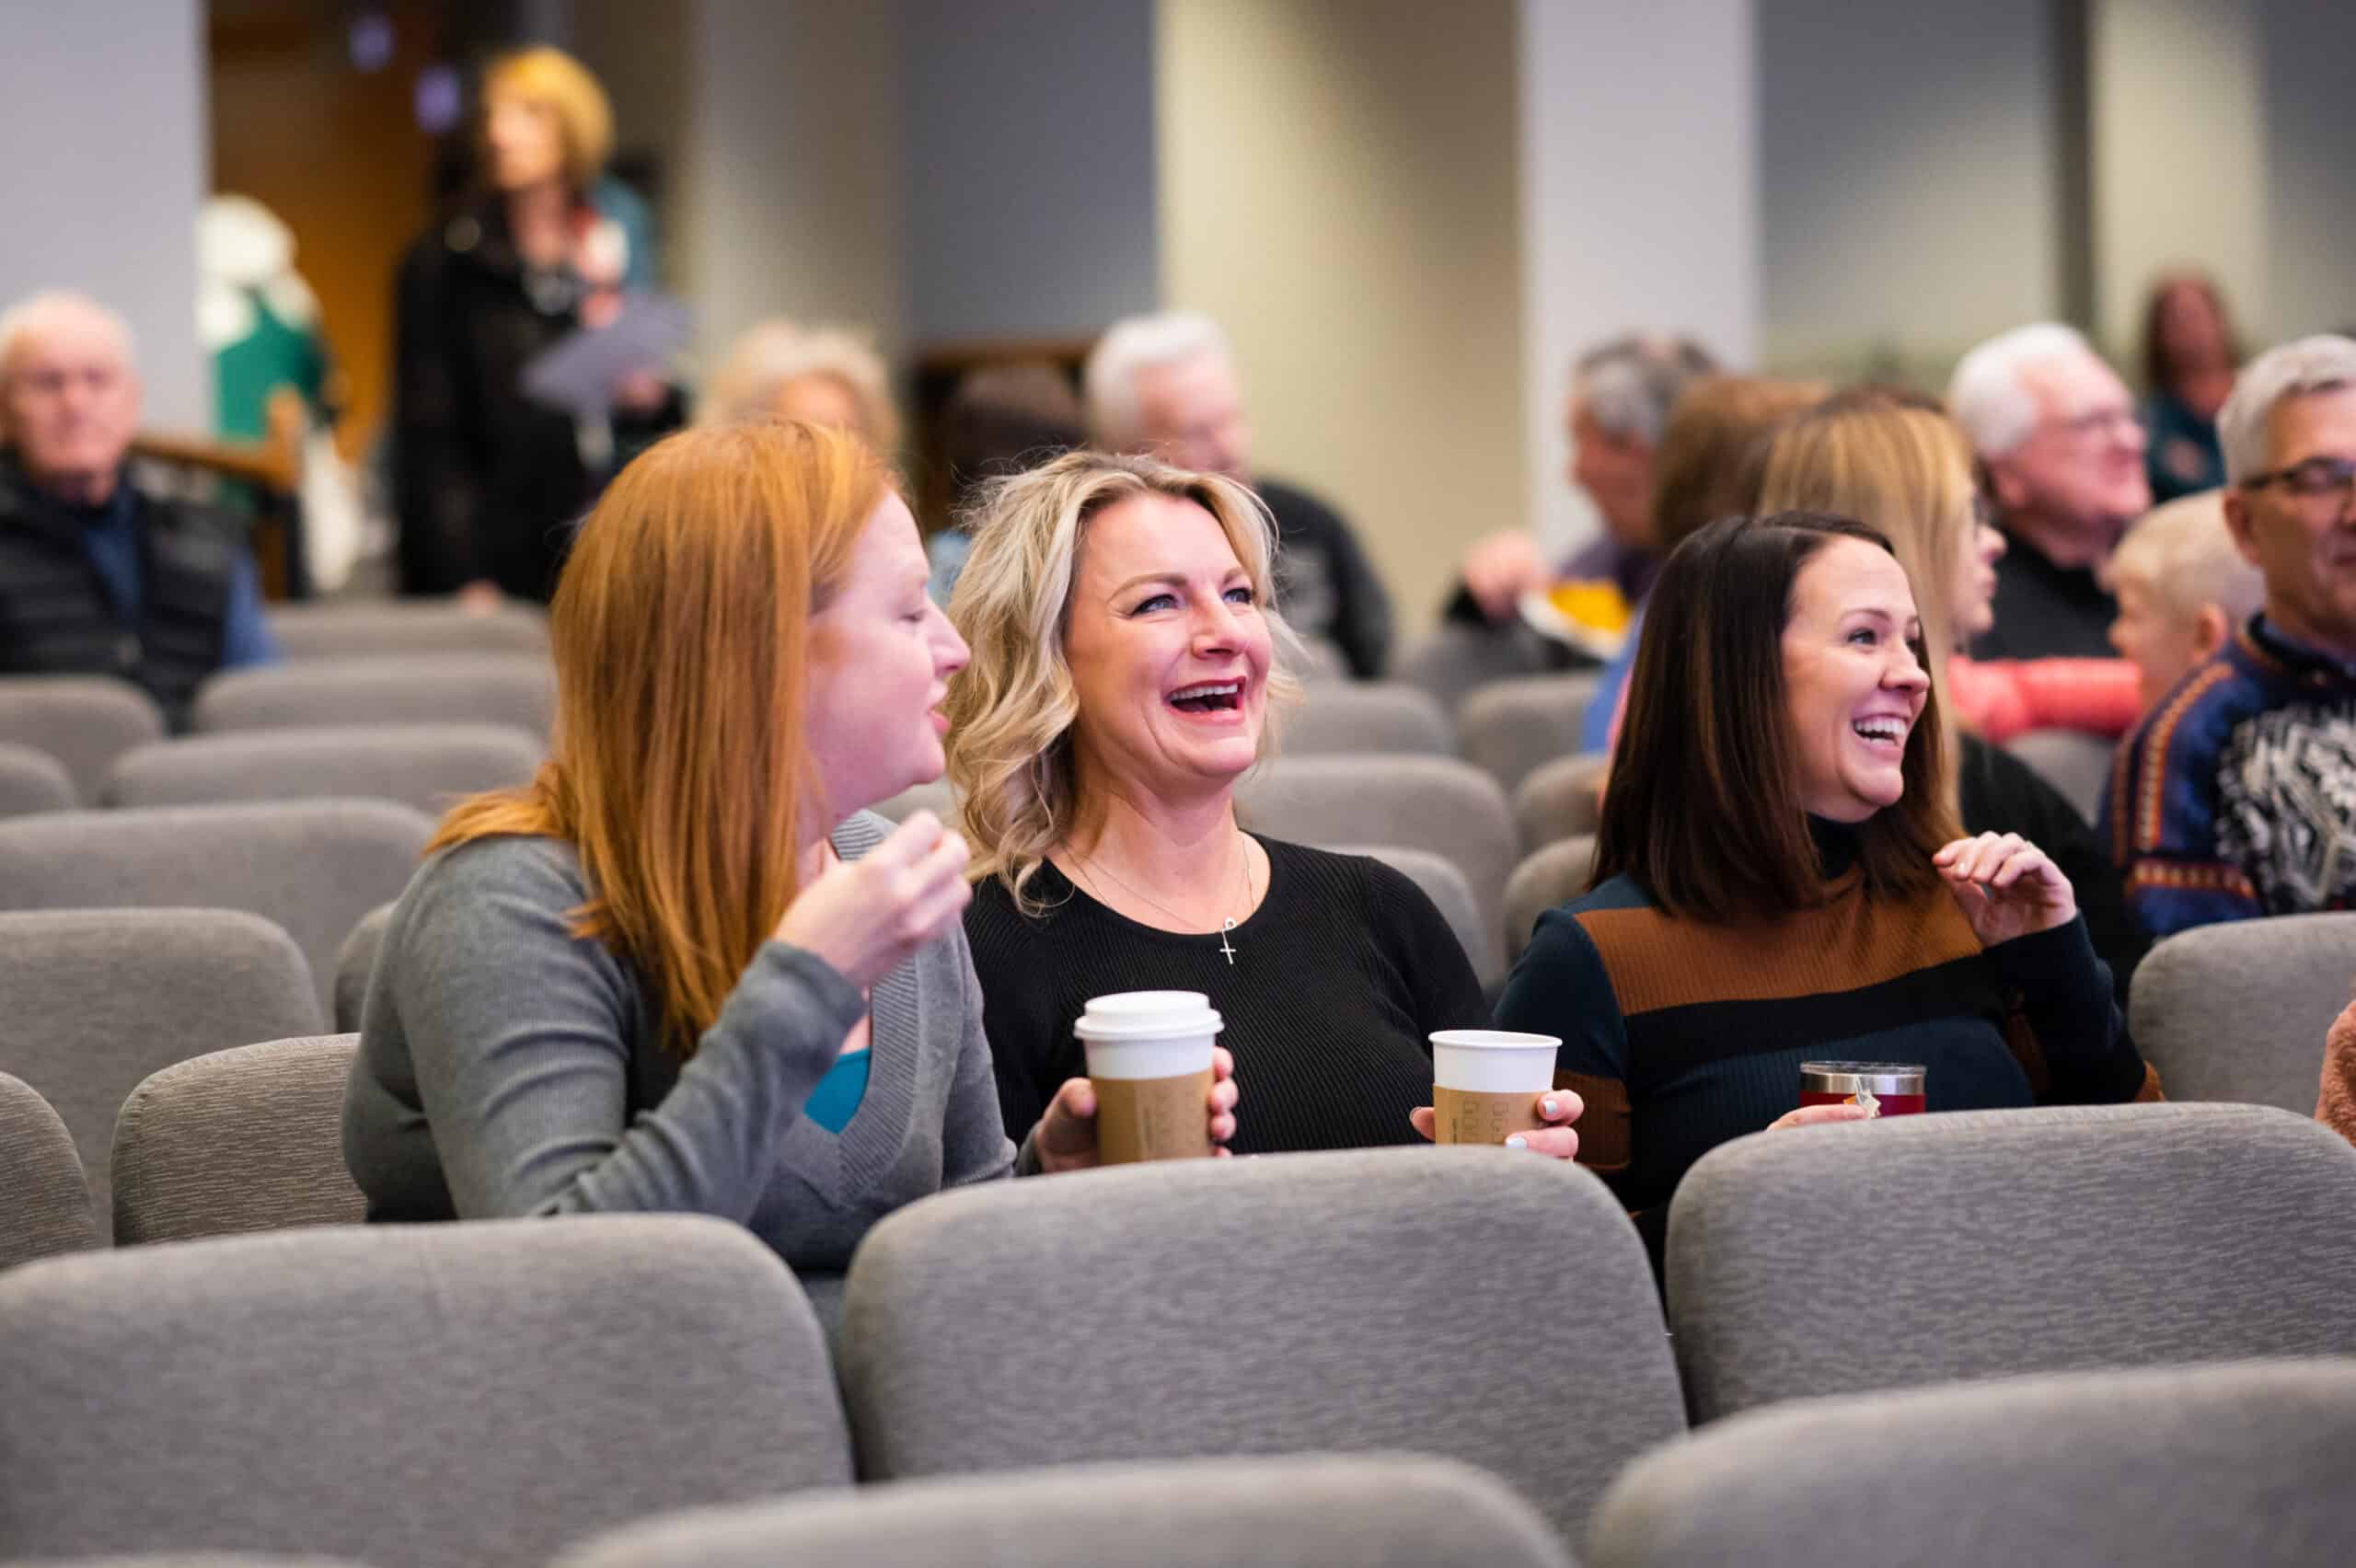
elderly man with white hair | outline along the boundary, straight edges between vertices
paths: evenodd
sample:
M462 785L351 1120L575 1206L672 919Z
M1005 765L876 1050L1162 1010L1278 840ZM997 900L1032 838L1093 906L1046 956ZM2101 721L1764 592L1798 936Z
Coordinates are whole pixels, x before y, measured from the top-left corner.
M1333 645L1357 679L1378 678L1388 662L1393 625L1390 597L1349 525L1323 501L1294 486L1251 472L1251 432L1228 339L1214 320L1192 311L1125 317L1109 328L1090 353L1083 377L1089 432L1099 447L1117 453L1149 453L1179 467L1236 478L1252 487L1272 513L1278 538L1277 589L1281 612L1297 630Z
M2221 414L2225 520L2240 554L2264 576L2263 608L2215 654L2181 679L2125 742L2106 813L2108 834L2126 876L2130 901L2154 936L2220 920L2356 907L2356 340L2317 335L2273 349L2243 369Z
M1966 354L1951 378L1946 402L1976 450L2008 547L1998 566L1992 628L1974 640L1971 654L1979 660L2108 657L2108 629L2117 612L2100 573L2127 525L2152 504L2144 461L2146 441L2127 386L2076 330L2057 323L2038 323L2002 333Z
M279 654L262 617L257 573L238 520L213 510L141 491L131 480L126 460L140 415L141 395L128 329L117 315L83 295L60 292L33 295L0 315L0 674L103 674L131 680L154 697L176 729L183 724L199 682L218 668L271 662Z

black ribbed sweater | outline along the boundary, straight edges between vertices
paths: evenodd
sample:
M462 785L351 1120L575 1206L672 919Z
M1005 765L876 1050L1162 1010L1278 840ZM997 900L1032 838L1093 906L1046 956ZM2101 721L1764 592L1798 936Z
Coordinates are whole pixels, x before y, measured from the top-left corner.
M1372 859L1341 856L1263 837L1270 880L1260 907L1230 935L1233 963L1221 952L1221 937L1163 932L1128 919L1078 889L1050 864L1031 883L1047 912L1025 917L995 878L979 885L964 921L985 1000L985 1024L1007 1126L1028 1132L1064 1079L1085 1075L1083 1053L1071 1029L1091 997L1125 990L1168 989L1204 991L1225 1020L1220 1041L1235 1055L1241 1099L1233 1151L1240 1155L1418 1142L1407 1113L1430 1101L1432 1073L1426 1034L1437 1029L1486 1026L1485 1008L1471 965L1438 908L1408 877Z

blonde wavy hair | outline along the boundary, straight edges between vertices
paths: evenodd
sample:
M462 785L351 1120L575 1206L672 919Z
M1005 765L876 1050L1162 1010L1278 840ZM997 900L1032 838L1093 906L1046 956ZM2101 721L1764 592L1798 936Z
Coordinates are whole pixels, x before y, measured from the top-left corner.
M988 485L965 522L975 542L950 602L948 616L971 649L971 662L949 686L947 771L973 855L968 874L976 882L997 876L1027 914L1042 907L1025 890L1048 853L1061 843L1076 820L1077 779L1071 736L1080 706L1064 647L1068 616L1087 525L1097 513L1128 500L1152 493L1200 505L1215 518L1250 581L1274 648L1258 760L1276 755L1283 713L1299 700L1305 648L1275 609L1275 531L1266 507L1242 484L1224 477L1176 468L1150 457L1078 452Z
M1769 448L1757 504L1761 513L1805 509L1859 519L1886 535L1912 587L1925 647L1934 662L1932 693L1946 734L1959 737L1969 727L1950 699L1946 660L1959 650L1952 609L1966 542L1977 525L1971 446L1962 426L1943 413L1899 402L1865 398L1833 402L1797 418L1780 431ZM1946 789L1953 806L1961 745L1947 746Z

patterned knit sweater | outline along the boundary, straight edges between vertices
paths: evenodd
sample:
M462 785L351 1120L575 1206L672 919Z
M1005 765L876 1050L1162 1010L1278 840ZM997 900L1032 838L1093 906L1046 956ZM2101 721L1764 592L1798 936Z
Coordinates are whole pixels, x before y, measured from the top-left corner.
M2217 921L2356 907L2356 670L2289 641L2260 615L2218 654L2186 676L2119 749L2102 827L2125 877L2130 905L2154 937Z

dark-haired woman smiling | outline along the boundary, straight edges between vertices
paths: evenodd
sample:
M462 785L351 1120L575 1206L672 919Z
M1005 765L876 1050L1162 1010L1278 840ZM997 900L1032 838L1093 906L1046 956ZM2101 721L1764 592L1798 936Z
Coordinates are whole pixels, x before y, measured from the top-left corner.
M1677 549L1655 588L1600 829L1593 891L1543 917L1500 1003L1499 1026L1563 1036L1559 1081L1585 1098L1578 1158L1610 1181L1657 1244L1668 1200L1687 1168L1717 1143L1772 1125L1856 1116L1854 1106L1796 1110L1802 1060L1834 1058L1921 1062L1932 1111L2131 1100L2146 1082L2065 877L2040 850L2014 835L1958 837L1940 790L1942 737L1910 582L1881 534L1847 519L1792 513L1713 524Z

